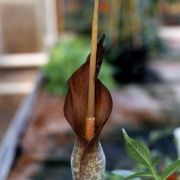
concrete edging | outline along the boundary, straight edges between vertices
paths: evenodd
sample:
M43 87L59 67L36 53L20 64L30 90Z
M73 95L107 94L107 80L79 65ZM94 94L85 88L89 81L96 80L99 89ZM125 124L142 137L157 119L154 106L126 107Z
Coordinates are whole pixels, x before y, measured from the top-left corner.
M40 73L37 78L35 87L34 88L31 94L24 100L19 108L16 113L16 114L11 123L0 146L0 180L5 180L7 179L12 166L12 164L14 160L16 152L16 148L18 144L20 141L21 136L30 118L29 118L32 112L32 108L36 102L38 94L39 87L41 86L42 82L42 74Z

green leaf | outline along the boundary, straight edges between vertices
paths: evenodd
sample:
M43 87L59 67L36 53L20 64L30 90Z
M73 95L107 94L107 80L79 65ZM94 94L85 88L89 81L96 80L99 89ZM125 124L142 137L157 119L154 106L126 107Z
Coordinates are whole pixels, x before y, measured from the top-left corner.
M162 178L160 179L165 180L176 171L179 169L180 169L180 160L178 160L176 161L167 167L164 171L162 175Z
M125 140L125 147L128 154L130 158L131 158L147 168L151 173L154 178L157 179L158 179L158 174L156 169L151 162L152 162L151 155L149 150L147 146L142 142L134 140L128 136L128 135L124 129L123 128L123 133Z
M112 173L105 173L104 180L124 180L124 177L119 175L116 175Z
M153 177L153 175L145 172L139 172L141 173L136 173L129 176L124 179L126 180L133 179L139 177Z
M138 162L146 167L149 167L151 160L151 155L149 150L146 145L142 142L134 140L128 136L128 135L125 131L124 129L123 132L125 140L125 147L129 156L134 160Z

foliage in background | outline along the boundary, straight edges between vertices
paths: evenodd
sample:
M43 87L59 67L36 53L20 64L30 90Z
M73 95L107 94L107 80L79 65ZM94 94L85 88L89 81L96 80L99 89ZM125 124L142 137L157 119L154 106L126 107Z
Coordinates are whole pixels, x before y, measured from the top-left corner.
M84 37L69 36L64 38L53 47L50 53L49 60L49 62L44 66L43 70L46 80L45 86L48 92L59 95L64 95L67 89L67 81L72 73L73 72L84 63L89 52L90 42L88 38ZM101 71L99 76L102 81L108 88L113 89L115 86L114 80L112 76L112 69L106 62L104 63L103 63Z
M104 179L105 180L123 180L124 177L119 175L117 175L113 173L106 173Z
M138 0L134 1L130 0L122 0L120 3L120 20L119 27L120 41L124 43L128 43L127 42L131 44L134 43L138 43L135 41L137 41L141 40L142 22L140 7L140 1Z
M66 22L66 30L68 31L75 32L79 34L84 34L89 35L91 34L92 16L93 4L94 4L92 0L86 0L86 3L84 3L84 0L67 0L69 1L65 2L65 6L66 12L65 10ZM99 22L98 26L99 32L103 33L106 31L104 31L106 23L106 18L105 14L108 14L108 8L109 4L108 1L110 0L102 0L98 3L100 3L99 8Z
M120 4L119 23L119 27L117 30L119 33L119 39L121 43L130 46L148 45L149 49L153 52L157 52L162 50L164 49L162 40L158 37L158 30L160 23L160 19L158 11L159 5L160 0L139 0L135 1L129 0L122 0Z
M116 172L106 173L105 176L105 180L128 180L132 179L134 180L137 178L149 179L156 180L167 180L171 175L180 170L180 160L175 161L165 168L163 172L161 174L157 169L157 168L160 159L152 159L150 151L146 145L141 141L138 141L133 139L129 137L127 133L126 133L124 129L123 132L125 143L125 148L127 152L127 153L131 159L135 160L138 164L142 166L143 171L132 174L128 176L126 174L126 176L122 174L120 176L119 173L121 172L120 170L118 174Z

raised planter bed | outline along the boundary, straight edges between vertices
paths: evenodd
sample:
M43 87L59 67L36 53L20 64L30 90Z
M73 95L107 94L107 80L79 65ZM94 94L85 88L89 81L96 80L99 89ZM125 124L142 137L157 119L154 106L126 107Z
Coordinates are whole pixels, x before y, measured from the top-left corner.
M0 179L5 180L7 177L14 161L14 159L16 155L16 150L20 141L22 133L26 126L29 119L30 114L32 113L31 110L36 100L37 96L37 91L39 87L41 80L41 76L39 76L37 81L36 86L33 91L31 95L25 99L12 121L12 122L7 131L2 143L1 142L0 151L0 160L1 164Z

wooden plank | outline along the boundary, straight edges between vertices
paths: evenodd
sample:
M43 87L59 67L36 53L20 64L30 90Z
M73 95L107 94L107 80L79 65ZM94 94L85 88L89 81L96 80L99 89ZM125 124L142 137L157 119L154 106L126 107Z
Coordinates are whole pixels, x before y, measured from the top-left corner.
M159 35L161 38L170 39L179 40L180 42L180 26L171 27L169 26L162 26L159 31Z
M25 94L29 94L33 91L34 83L32 82L0 82L0 95L12 95Z
M20 54L4 55L0 56L0 68L26 68L35 67L39 67L47 63L48 57L49 56L45 53L43 52L41 53L32 53Z

